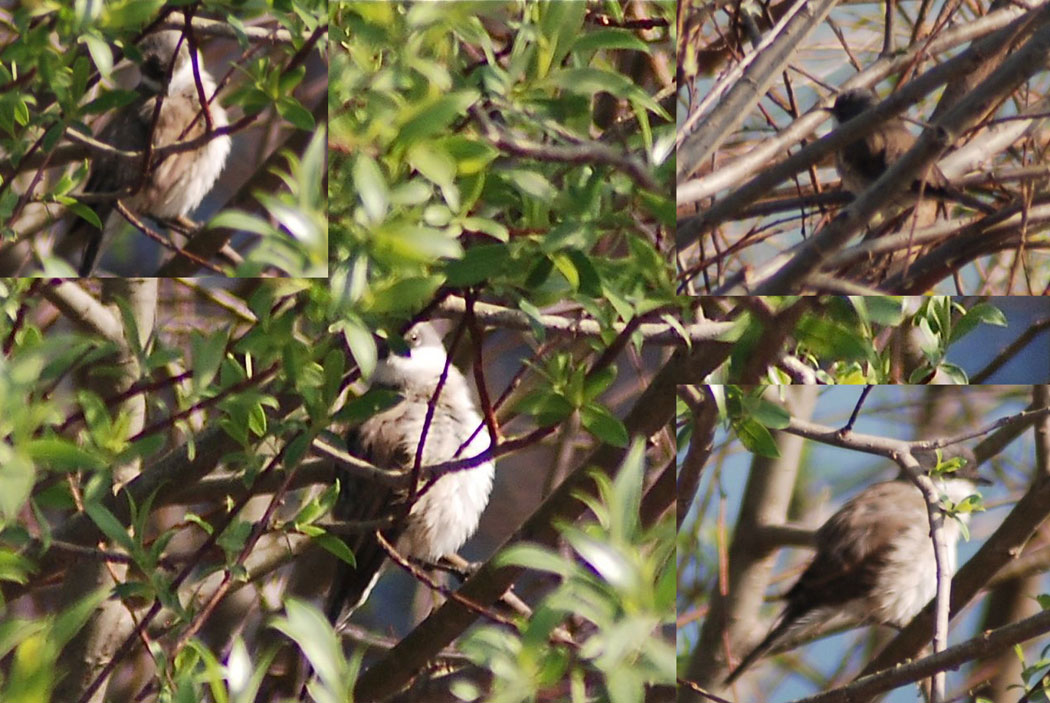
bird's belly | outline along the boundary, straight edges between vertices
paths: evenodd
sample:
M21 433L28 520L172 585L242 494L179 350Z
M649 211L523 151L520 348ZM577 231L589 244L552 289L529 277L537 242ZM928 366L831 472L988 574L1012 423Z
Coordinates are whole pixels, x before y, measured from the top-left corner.
M456 552L476 531L481 515L487 504L492 485L494 473L493 465L487 462L473 468L444 475L413 505L408 520L408 524L399 542L399 547L403 552L418 558L433 561L445 555Z
M411 508L403 531L398 541L398 549L402 554L431 561L456 551L473 535L488 501L494 477L493 463L487 461L477 466L444 474L419 496ZM378 465L411 470L424 428L427 407L425 403L400 403L369 420L360 428L360 440L372 461ZM483 423L475 411L439 403L427 428L421 461L422 467L433 466L457 458L473 458L490 447L489 436L484 429L474 432ZM460 446L469 438L469 443L458 453Z
M867 606L874 621L902 627L908 624L936 595L937 579L933 546L926 530L921 530L921 553L898 550L890 556ZM947 560L947 574L950 578L954 574L956 563L956 551L957 527L947 521L944 528L948 539Z
M187 214L197 207L214 185L224 166L229 147L229 136L217 137L201 150L171 156L157 167L149 196L151 205L150 215L161 218L172 218Z
M156 165L142 201L149 204L149 215L160 218L175 218L192 212L201 202L216 182L224 167L231 148L231 139L227 134L210 140L196 150L172 154ZM162 108L162 119L158 121L158 131L162 124L166 126L165 133L183 135L179 141L196 138L204 133L203 118L197 118L198 103L193 99L193 110L176 110L174 104L176 99L173 95L169 100L172 104L171 115L166 112L167 101ZM214 102L209 109L215 127L227 125L226 112Z

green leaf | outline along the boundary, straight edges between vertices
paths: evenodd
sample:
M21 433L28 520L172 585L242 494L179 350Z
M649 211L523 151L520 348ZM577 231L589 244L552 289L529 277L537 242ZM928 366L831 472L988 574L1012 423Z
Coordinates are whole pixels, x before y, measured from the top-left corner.
M616 365L609 365L593 374L585 379L583 399L588 402L592 401L606 391L613 382L617 376L618 371Z
M978 303L963 315L955 324L949 337L949 345L961 339L982 323L1003 327L1007 327L1007 321L1001 310L988 303Z
M326 404L330 406L336 399L339 393L343 375L345 372L345 355L340 349L330 349L324 357L323 367L325 400Z
M896 327L902 324L906 316L905 298L894 296L870 296L864 298L871 320L877 324L889 327Z
M597 298L601 298L601 279L590 257L580 251L573 249L565 252L572 263L578 277L577 289L581 294Z
M538 172L524 169L509 169L501 174L523 193L539 200L550 202L557 196L557 191L547 178Z
M353 186L357 193L366 214L373 223L381 221L385 218L389 203L389 189L383 174L375 160L364 152L358 154L355 160L352 172Z
M394 406L401 400L401 396L393 390L376 387L370 389L360 396L346 403L333 418L335 422L354 424L358 424L384 410Z
M266 236L275 234L276 230L271 224L260 218L243 211L232 209L222 211L211 219L208 224L208 228L223 228L248 232Z
M645 442L640 438L635 438L614 479L611 488L606 495L610 516L610 528L615 538L627 540L638 539L639 517L643 492L646 460L645 451Z
M411 166L421 173L424 177L438 185L448 185L452 183L456 173L456 162L446 151L437 144L432 142L421 142L413 145L408 149L407 157Z
M191 344L193 359L192 367L194 386L198 392L207 387L213 380L224 358L229 332L228 328L222 328L207 337L195 331L191 337Z
M452 287L463 287L472 286L500 274L509 260L510 254L505 244L484 244L473 246L466 250L462 259L450 261L445 265L446 283Z
M502 242L509 242L509 231L507 227L501 223L491 219L471 216L462 218L459 222L464 229L468 231L472 231L481 232L489 236Z
M615 588L621 590L633 590L638 588L637 574L627 558L611 545L592 537L581 531L572 530L563 532L563 537L588 565L596 571L600 577Z
M121 524L113 514L103 504L96 502L90 502L85 505L85 511L95 524L110 541L124 548L129 554L135 550L134 544L125 526Z
M102 223L96 212L88 205L75 200L67 205L71 211L97 228L102 229Z
M113 56L111 48L104 40L92 33L85 33L82 38L100 75L104 79L109 80L112 71L113 63Z
M563 396L546 390L540 390L531 393L522 398L515 407L517 411L532 415L541 426L549 426L560 422L570 415L576 408Z
M312 541L319 545L327 551L352 567L356 565L356 561L353 553L344 541L336 536L331 534L325 533L312 538Z
M764 425L751 418L743 418L733 423L733 428L744 446L748 451L769 458L779 458L779 450L771 433Z
M59 436L53 436L30 440L27 444L26 450L30 458L54 470L68 471L89 470L102 470L108 466L108 462L102 457L79 447L70 440Z
M551 573L564 577L568 577L572 570L572 566L559 554L542 546L525 543L516 543L505 549L493 559L498 566L522 566L529 569Z
M606 28L582 35L573 45L572 50L582 52L603 49L621 49L641 51L647 54L651 53L648 45L632 32L621 28Z
M555 267L563 276L571 288L575 291L579 289L580 283L580 275L572 259L563 252L555 252L548 255L548 257Z
M86 104L81 110L85 114L100 114L115 110L130 104L137 99L139 95L136 91L126 90L111 90L103 93L97 98Z
M457 119L463 116L471 105L479 99L479 92L472 90L463 90L439 97L430 101L414 111L411 117L402 126L396 141L405 146L409 146L415 142L430 136L442 133Z
M943 373L950 379L953 384L960 385L969 385L968 375L965 370L954 364L947 362L942 362L937 368L939 372Z
M460 258L464 252L458 240L439 230L429 227L415 225L408 222L399 222L385 227L376 232L376 245L388 251L391 258L409 262L428 263L440 258Z
M34 565L29 559L6 548L0 548L0 582L10 582L22 584L26 583L29 575L35 571ZM0 658L6 654L6 650L0 646ZM3 638L0 634L0 645L2 645Z
M411 278L397 281L383 289L376 290L373 294L370 308L372 312L406 315L419 309L429 300L442 283L442 279L437 276Z
M57 651L62 649L85 624L90 616L105 600L109 596L108 589L103 587L94 590L88 593L58 615L55 619L51 630L52 642Z
M657 102L629 79L621 74L593 67L584 67L554 71L545 82L573 93L589 97L600 92L606 92L616 97L639 102L652 112L666 119L671 118Z
M366 328L356 320L348 320L342 326L343 336L359 369L363 378L370 378L376 366L378 359L378 352L375 340L370 330Z
M285 616L274 619L272 626L296 642L322 681L326 695L318 700L327 701L351 701L354 679L349 673L339 640L324 614L312 605L290 597L285 602Z
M283 95L276 103L276 108L280 116L297 128L304 131L312 132L316 127L315 121L312 114L299 101L288 95Z
M855 330L829 319L807 314L802 317L796 327L796 333L799 343L819 357L843 361L866 360L871 350L871 343Z
M773 429L783 429L789 426L791 417L789 412L780 406L763 398L749 397L745 402L745 412L766 427Z
M604 443L619 447L626 447L629 442L629 435L624 424L601 405L591 403L581 408L581 422L584 428Z

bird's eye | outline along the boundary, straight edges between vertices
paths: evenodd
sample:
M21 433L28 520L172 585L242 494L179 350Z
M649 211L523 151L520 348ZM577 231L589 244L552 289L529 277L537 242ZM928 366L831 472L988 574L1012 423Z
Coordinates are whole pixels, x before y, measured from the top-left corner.
M162 80L165 76L166 66L162 65L162 59L158 56L154 54L147 57L141 66L142 73L153 80Z

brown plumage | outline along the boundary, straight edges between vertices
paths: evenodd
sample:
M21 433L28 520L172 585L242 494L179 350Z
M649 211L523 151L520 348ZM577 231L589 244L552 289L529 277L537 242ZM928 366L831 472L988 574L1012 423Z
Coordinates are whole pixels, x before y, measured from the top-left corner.
M915 139L899 117L891 117L865 136L846 145L835 154L835 166L841 178L844 189L856 195L867 189L894 163L914 145ZM953 187L945 175L936 164L931 164L924 177L925 187L917 180L911 184L901 204L909 204L921 190L924 197L942 200L953 201L985 213L990 213L996 210L980 200ZM854 89L840 94L830 110L838 123L842 124L874 107L880 101L871 89Z

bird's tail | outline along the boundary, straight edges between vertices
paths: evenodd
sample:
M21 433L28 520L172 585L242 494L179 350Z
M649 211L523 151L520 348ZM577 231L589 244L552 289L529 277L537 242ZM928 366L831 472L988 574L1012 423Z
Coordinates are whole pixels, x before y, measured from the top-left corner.
M65 233L61 241L61 249L69 253L64 256L75 256L76 248L83 246L83 251L78 269L78 277L88 277L93 273L101 248L104 232L96 227L89 221L78 218ZM105 228L109 212L95 210Z
M331 624L337 628L357 608L367 599L378 578L381 564L362 564L363 569L341 562L326 602L325 613Z
M96 231L88 235L89 236L78 271L79 277L89 277L93 272L99 253L102 237L102 232Z
M764 639L750 651L730 673L724 679L723 684L727 686L731 684L753 664L768 653L771 649L786 638L798 626L801 613L792 613L789 609L785 609Z

